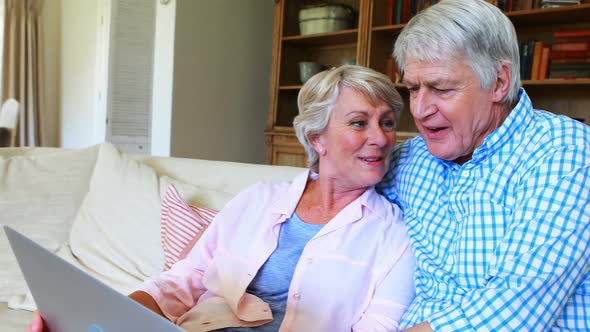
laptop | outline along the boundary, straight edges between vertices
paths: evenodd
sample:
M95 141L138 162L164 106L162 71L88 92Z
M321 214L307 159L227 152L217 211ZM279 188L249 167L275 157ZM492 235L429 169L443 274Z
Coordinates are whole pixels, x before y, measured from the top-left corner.
M129 298L106 285L64 260L8 226L3 227L29 288L46 324L52 332L127 332L131 331L160 332L183 332L181 328Z

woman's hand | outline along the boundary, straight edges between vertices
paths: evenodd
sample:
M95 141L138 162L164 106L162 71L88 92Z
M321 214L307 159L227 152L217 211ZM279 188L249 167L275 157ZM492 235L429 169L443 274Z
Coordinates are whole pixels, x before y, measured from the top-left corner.
M49 332L49 331L45 326L44 322L39 311L37 309L33 314L32 318L29 324L27 331L30 332Z

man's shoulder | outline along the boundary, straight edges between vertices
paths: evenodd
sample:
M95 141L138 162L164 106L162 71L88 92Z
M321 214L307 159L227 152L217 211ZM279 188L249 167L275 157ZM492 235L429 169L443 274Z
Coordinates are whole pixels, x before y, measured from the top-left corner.
M390 168L391 172L399 175L409 173L420 173L424 170L434 167L439 164L439 160L429 153L425 140L420 136L404 141L395 147L392 156L393 156Z
M584 145L588 146L590 143L590 127L582 122L563 115L556 114L541 110L534 110L533 133L540 135L549 143L554 146L573 145Z
M399 144L395 146L392 155L392 167L398 166L400 164L407 163L417 158L423 158L429 156L428 150L426 144L424 140L421 136L416 136L416 137L406 140Z
M525 151L528 152L530 159L547 162L562 163L566 161L571 164L584 165L590 164L590 127L583 123L563 115L559 115L544 111L536 110L530 127L523 134L524 139L521 143L526 147Z
M430 176L428 172L436 162L436 159L429 153L423 138L419 136L405 141L395 147L392 153L392 158L389 171L385 175L383 179L377 186L378 192L383 193L391 202L399 203L398 195L398 191L404 191L415 182L416 177L427 178Z

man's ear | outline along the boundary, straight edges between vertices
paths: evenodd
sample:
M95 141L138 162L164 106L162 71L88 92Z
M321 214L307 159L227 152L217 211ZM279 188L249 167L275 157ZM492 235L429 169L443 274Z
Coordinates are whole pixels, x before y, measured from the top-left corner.
M501 66L498 74L497 79L493 87L492 96L492 100L495 102L501 102L508 94L510 89L511 83L511 73L509 65L505 62L501 62Z

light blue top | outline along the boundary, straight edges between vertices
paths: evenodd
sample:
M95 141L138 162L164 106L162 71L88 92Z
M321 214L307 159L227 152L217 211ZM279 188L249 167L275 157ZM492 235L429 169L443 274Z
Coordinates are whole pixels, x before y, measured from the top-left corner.
M277 247L257 273L247 289L248 293L255 295L270 305L274 320L261 326L251 328L247 327L221 329L216 331L239 332L253 331L260 332L274 332L278 331L285 314L289 288L294 271L305 246L324 225L316 225L305 223L295 213L281 225Z
M426 321L437 331L485 330L489 331L590 330L590 127L567 117L533 109L528 95L521 88L518 103L501 126L487 137L481 146L474 151L472 159L463 165L437 159L430 154L422 137L417 137L398 146L393 153L392 168L378 187L390 200L401 206L417 260L416 297L402 321L402 328Z

